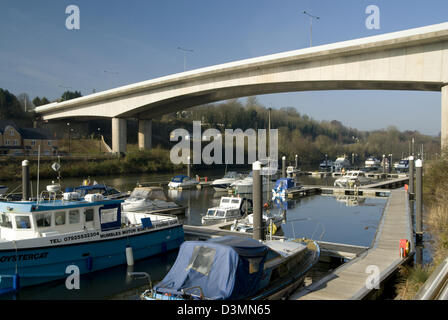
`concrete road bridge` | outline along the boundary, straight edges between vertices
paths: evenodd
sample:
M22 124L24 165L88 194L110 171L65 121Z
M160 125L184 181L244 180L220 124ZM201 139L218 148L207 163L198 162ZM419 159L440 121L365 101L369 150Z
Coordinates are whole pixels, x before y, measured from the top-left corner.
M448 147L448 22L424 27L286 52L232 62L193 70L136 83L62 102L56 102L36 108L36 112L45 120L69 118L83 118L87 120L94 117L112 118L112 152L125 152L127 135L126 130L126 119L133 118L139 120L138 142L141 149L151 148L152 119L168 113L180 111L193 106L234 98L284 92L322 90L400 90L441 91L441 139L442 147Z

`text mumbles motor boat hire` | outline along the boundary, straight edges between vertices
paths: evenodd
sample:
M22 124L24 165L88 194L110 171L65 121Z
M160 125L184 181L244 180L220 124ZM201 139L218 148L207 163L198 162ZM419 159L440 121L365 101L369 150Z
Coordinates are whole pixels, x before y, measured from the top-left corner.
M80 200L75 200L79 194L71 193L64 193L62 199L56 199L56 193L50 193L50 197L44 200L41 195L40 199L32 201L0 201L0 293L18 290L21 287L39 284L67 277L66 268L70 265L78 266L80 275L126 263L126 251L131 248L135 261L178 248L184 240L184 234L182 226L175 217L133 212L121 212L122 200L105 200L101 194L90 194Z

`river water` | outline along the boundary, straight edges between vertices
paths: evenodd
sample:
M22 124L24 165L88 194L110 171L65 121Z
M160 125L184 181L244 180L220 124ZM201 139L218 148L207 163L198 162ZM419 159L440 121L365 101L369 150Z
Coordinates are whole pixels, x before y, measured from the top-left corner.
M280 229L286 237L306 237L325 241L356 245L369 246L373 240L386 202L386 198L353 198L316 195L300 199L287 201L287 208L285 222ZM57 282L21 289L17 294L0 297L6 299L136 299L148 283L146 279L131 280L127 275L128 266L121 266L81 276L80 290L67 290L64 281ZM176 202L187 207L187 213L182 219L183 224L196 225L201 225L201 216L206 213L207 208L218 205L221 196L225 194L215 192L210 188L205 188L201 190L173 191L167 190L167 195ZM132 271L137 272L145 272L149 274L153 283L161 280L171 267L177 257L177 250L162 255L140 261L136 261ZM89 177L93 180L113 186L119 190L124 191L132 190L138 182L169 181L173 174L152 174L148 175L130 175L114 177ZM303 185L333 185L334 178L326 178L322 179L303 176L298 179ZM81 179L64 179L60 182L64 188L81 184ZM221 177L224 173L213 171L205 171L200 173L202 177L206 176L210 179ZM52 181L43 179L40 183L40 191ZM10 182L10 191L18 185ZM34 181L33 186L34 194L38 190Z

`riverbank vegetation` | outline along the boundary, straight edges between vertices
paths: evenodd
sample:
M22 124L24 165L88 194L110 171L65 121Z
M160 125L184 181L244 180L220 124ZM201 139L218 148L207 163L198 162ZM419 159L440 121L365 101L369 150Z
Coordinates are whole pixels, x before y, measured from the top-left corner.
M399 299L413 299L418 291L430 275L448 255L448 195L446 191L448 187L448 157L444 156L436 160L426 161L424 165L423 191L424 215L423 219L425 236L425 247L430 249L431 255L431 261L422 265L416 264L413 266L403 267L400 272L400 278L397 287L397 291Z
M176 172L174 171L184 170L184 166L172 164L169 157L169 151L156 146L154 149L144 151L132 150L122 157L87 158L83 157L60 157L61 168L60 171L62 177L79 177L98 176L117 175L137 173ZM21 180L21 164L22 159L15 159L15 161L9 161L1 164L0 169L1 180ZM52 179L57 177L57 173L51 167L52 163L57 162L58 158L42 158L39 169L39 177L42 179ZM37 159L33 158L30 162L30 173L31 179L36 179L37 175Z

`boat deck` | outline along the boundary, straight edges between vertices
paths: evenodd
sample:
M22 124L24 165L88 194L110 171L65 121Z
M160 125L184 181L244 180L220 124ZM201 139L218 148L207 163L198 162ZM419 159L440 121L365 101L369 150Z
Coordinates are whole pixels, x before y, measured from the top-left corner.
M399 251L399 243L400 239L408 239L411 243L411 254L407 257L412 257L414 250L412 224L408 208L407 193L403 190L391 190L389 198L387 203L372 247L368 250L349 262L336 269L331 273L320 280L302 289L290 296L291 300L356 300L365 298L372 290L367 284L372 275L372 270L378 268L380 283L390 276L398 267L408 260L400 258Z

